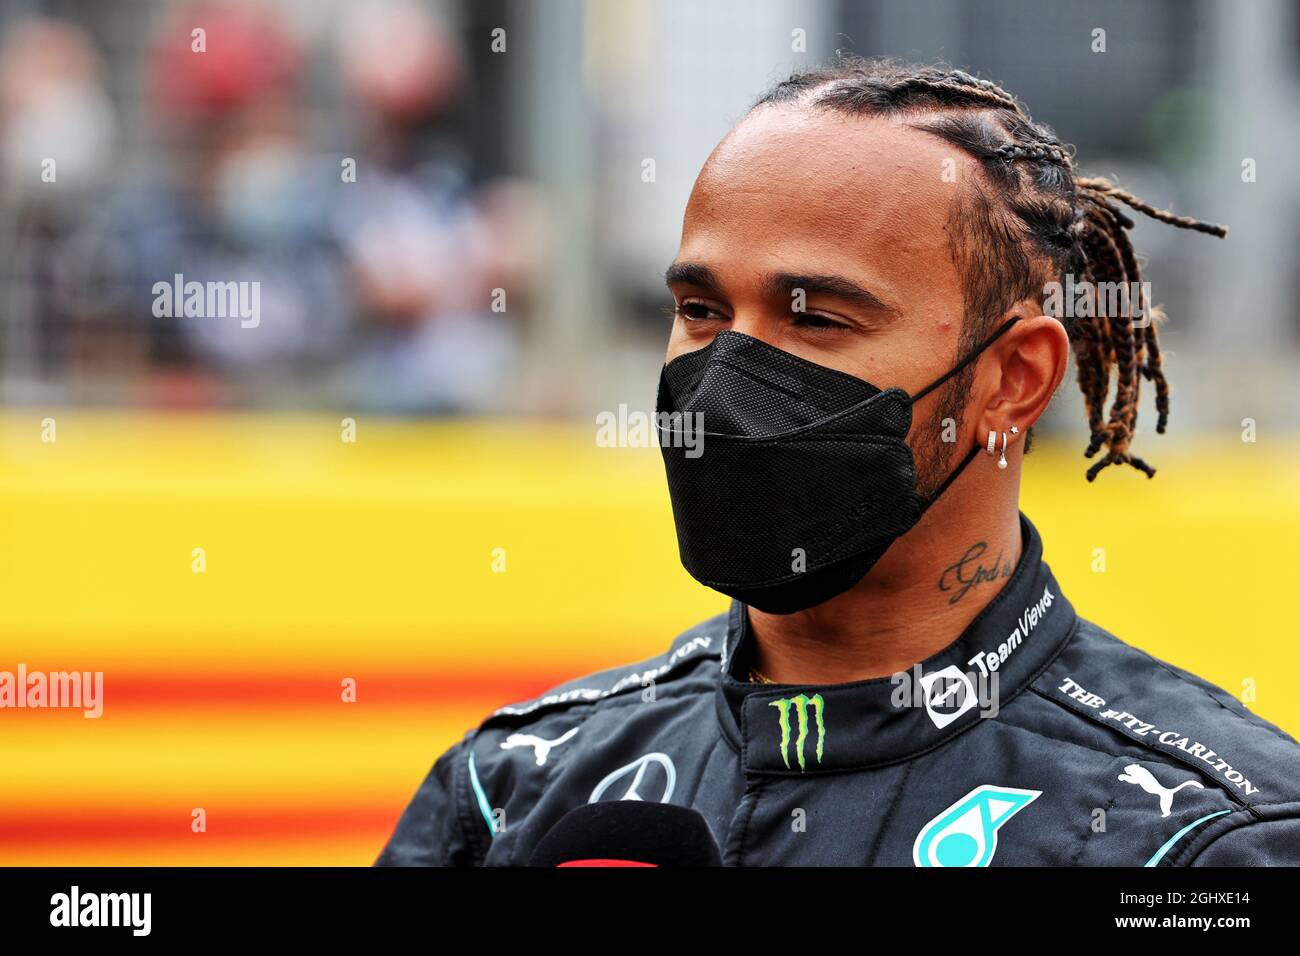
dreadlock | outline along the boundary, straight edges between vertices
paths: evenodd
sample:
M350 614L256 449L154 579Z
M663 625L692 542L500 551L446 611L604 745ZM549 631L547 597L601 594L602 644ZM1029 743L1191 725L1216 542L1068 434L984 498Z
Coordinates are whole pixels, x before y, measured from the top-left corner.
M1135 226L1121 205L1174 226L1224 238L1227 228L1157 209L1104 179L1077 176L1071 154L1048 126L1034 122L1017 99L992 82L946 67L844 57L836 65L797 73L777 85L754 105L795 104L859 115L916 116L914 127L938 136L976 157L989 180L963 195L958 207L959 239L953 252L964 277L968 319L963 334L963 348L974 347L1009 306L1020 299L1043 296L1046 284L1072 275L1092 306L1090 316L1062 317L1072 345L1090 431L1085 457L1106 453L1086 471L1089 482L1108 464L1128 464L1152 477L1154 469L1129 451L1135 432L1141 379L1155 386L1158 433L1166 430L1170 398L1155 327L1164 314L1146 298L1140 268L1128 234ZM1137 296L1120 295L1118 309L1109 309L1102 288L1137 289ZM957 382L957 388L970 388L973 366ZM1105 411L1113 371L1115 380L1114 399Z

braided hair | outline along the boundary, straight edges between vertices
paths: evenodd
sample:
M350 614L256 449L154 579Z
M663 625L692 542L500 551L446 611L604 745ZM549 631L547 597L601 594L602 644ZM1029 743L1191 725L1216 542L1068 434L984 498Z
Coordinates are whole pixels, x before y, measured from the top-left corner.
M914 127L938 136L977 158L988 180L960 198L957 221L959 237L954 253L965 279L968 319L963 334L963 349L974 347L1009 306L1020 299L1042 297L1047 284L1072 275L1092 307L1089 316L1063 318L1073 350L1090 429L1087 458L1106 451L1086 472L1089 481L1110 464L1127 464L1152 477L1155 469L1129 451L1135 432L1141 379L1154 384L1158 433L1166 430L1170 398L1155 326L1164 314L1147 300L1140 269L1128 232L1135 226L1121 205L1171 225L1224 238L1227 228L1157 209L1104 179L1077 175L1071 154L1048 126L1034 122L1017 99L992 82L955 69L844 56L836 65L796 73L777 85L756 103L801 105L859 115L915 117ZM1118 310L1109 310L1101 288L1137 289L1136 296L1122 295ZM957 382L957 388L970 388L973 366ZM1116 383L1110 410L1105 410L1113 371Z

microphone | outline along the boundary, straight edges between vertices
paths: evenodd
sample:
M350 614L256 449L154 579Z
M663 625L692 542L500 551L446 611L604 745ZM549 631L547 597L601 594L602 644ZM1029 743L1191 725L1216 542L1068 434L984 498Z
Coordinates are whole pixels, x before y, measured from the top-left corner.
M529 865L536 867L700 867L721 866L721 854L705 819L696 811L676 805L625 800L587 804L569 811L541 840L530 857Z

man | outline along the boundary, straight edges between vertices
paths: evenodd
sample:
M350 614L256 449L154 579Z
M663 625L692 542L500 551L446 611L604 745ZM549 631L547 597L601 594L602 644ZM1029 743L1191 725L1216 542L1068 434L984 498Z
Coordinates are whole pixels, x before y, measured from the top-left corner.
M1103 284L1141 281L1121 203L1175 225L1223 236L1225 230L1155 210L1103 180L1078 177L1062 144L1002 89L959 71L852 60L782 82L718 145L699 176L686 211L680 250L666 277L677 307L659 394L661 438L683 562L697 579L735 598L730 612L687 631L659 658L569 682L536 700L501 708L438 760L378 861L389 864L521 864L566 811L597 800L638 799L690 806L705 818L727 865L1186 865L1300 862L1300 745L1218 688L1132 648L1077 616L1043 562L1040 536L1018 510L1018 481L1028 434L1064 377L1072 347L1091 428L1089 481L1108 464L1154 471L1131 452L1140 381L1153 382L1161 431L1169 408L1150 304L1141 292L1105 310ZM1045 314L1054 284L1073 282L1093 305L1063 319Z

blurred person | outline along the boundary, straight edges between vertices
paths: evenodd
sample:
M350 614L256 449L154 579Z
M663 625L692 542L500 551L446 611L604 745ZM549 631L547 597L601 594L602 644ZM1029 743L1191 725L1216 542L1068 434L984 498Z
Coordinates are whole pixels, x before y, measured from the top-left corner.
M171 9L155 35L144 68L146 117L160 160L142 168L112 196L106 213L78 241L93 254L79 282L103 292L96 310L112 312L108 319L138 329L146 345L146 361L162 373L144 377L147 399L171 404L218 400L224 375L259 373L278 386L291 371L309 372L343 353L351 306L329 220L336 182L327 165L310 155L299 90L306 55L272 10L263 3L204 1ZM234 295L243 311L235 316L226 297Z
M356 159L356 177L343 190L335 222L354 279L360 315L354 358L343 370L348 392L363 405L394 411L462 412L501 407L501 383L510 380L518 358L519 315L527 292L532 258L530 193L518 183L480 183L457 145L453 127L454 109L464 84L464 67L459 50L442 25L425 7L390 0L354 8L339 26L339 54L344 85L355 106L356 134L363 145ZM508 287L511 299L500 298Z
M0 157L6 190L69 200L107 175L106 162L114 146L116 119L102 84L102 63L86 31L72 22L35 18L15 23L0 44ZM50 175L44 175L46 161L56 160Z
M78 227L83 204L112 172L110 163L116 135L117 120L102 84L102 63L86 30L71 22L36 17L17 21L6 33L0 47L0 246L11 251L3 257L3 322L0 332L9 375L19 377L66 369L75 346L74 329L57 294L60 271L67 265L62 254L67 236Z
M502 707L437 760L378 859L381 865L522 865L569 810L607 799L683 804L702 814L728 865L1251 865L1300 863L1300 745L1215 685L1131 647L1075 613L1043 559L1043 541L1018 504L1028 434L1062 381L1073 349L1088 417L1089 482L1108 468L1155 472L1132 448L1142 383L1154 390L1159 433L1171 410L1151 302L1143 290L1128 208L1177 227L1223 237L1225 229L1156 209L1106 180L1082 175L1060 140L1004 89L957 69L849 59L794 76L769 91L711 153L687 203L679 252L666 277L676 309L659 388L660 435L683 564L697 580L733 598L730 611L684 632L662 656L567 682L535 699ZM1110 309L1101 285L1133 282L1139 291ZM1067 310L1049 305L1059 283L1084 290Z

